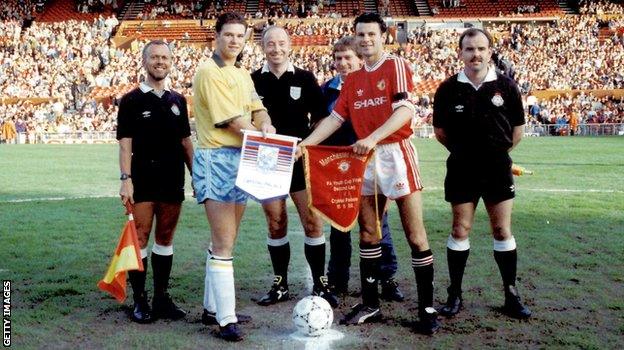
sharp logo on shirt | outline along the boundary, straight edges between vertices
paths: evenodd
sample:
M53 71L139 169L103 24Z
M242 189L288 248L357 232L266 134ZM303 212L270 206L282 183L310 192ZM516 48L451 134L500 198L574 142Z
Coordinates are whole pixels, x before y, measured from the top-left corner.
M495 93L491 100L494 105L498 107L502 106L504 104L504 100L501 95L500 93Z
M146 111L142 112L143 119L144 118L149 118L151 115L151 111Z
M293 100L298 100L301 96L301 87L291 86L290 89L290 95Z
M364 92L363 89L359 89L358 91L357 89L357 94L360 98L362 96Z
M180 110L176 104L173 104L171 107L171 111L175 114L173 115L179 116L180 114Z
M376 83L378 84L376 85L378 89L383 91L385 89L386 85L386 83L384 79L382 79Z
M464 106L462 105L456 105L455 107L455 111L458 113L462 113L464 109Z
M387 98L384 96L380 96L382 97L378 97L355 101L353 105L355 110L363 108L372 107L373 107L382 105L387 102Z

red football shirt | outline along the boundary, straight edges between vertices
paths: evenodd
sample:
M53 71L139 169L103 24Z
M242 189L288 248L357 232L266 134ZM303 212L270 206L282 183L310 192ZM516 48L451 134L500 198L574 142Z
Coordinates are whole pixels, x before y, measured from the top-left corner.
M414 107L410 99L410 93L413 89L412 71L407 62L399 57L385 53L377 63L370 67L366 65L361 69L347 76L333 111L332 115L342 120L350 120L359 139L365 138L387 121L395 110L401 106L406 106L414 112ZM408 122L392 134L378 143L383 144L398 142L410 137L412 133L410 122Z

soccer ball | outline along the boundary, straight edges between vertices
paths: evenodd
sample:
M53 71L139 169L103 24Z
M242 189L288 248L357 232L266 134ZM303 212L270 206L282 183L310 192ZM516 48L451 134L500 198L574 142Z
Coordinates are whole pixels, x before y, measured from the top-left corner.
M331 327L333 320L333 311L329 303L323 298L316 296L307 296L297 303L293 310L292 318L297 330L306 335L315 337L319 336Z

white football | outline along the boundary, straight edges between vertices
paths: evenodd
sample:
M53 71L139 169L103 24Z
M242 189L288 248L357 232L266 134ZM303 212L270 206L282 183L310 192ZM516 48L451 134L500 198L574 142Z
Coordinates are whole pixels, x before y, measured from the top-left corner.
M316 296L307 296L298 302L294 307L292 316L294 324L298 330L300 332L308 336L319 336L331 327L333 320L333 311L329 303L323 298Z

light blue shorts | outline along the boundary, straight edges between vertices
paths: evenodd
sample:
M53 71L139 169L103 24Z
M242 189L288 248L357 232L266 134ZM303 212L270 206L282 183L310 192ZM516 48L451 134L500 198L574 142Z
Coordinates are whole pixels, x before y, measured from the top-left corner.
M209 199L221 202L233 202L239 204L245 204L248 197L246 193L236 187L235 183L238 171L241 152L241 148L227 147L207 149L196 149L194 153L193 166L193 183L195 190L197 202L201 204Z

